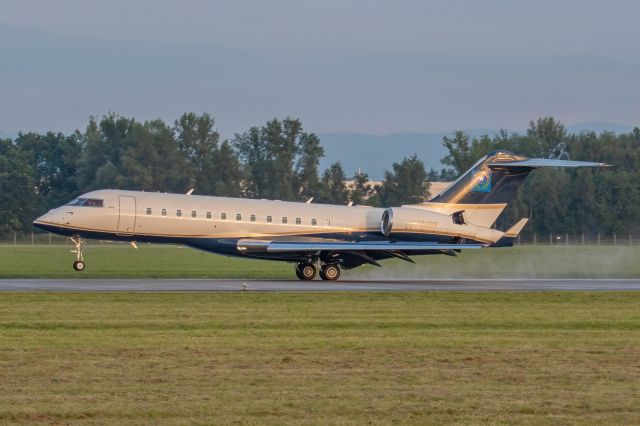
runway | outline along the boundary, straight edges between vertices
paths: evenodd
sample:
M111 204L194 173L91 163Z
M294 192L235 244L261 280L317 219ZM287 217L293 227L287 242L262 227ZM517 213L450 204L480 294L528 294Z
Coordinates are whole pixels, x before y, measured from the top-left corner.
M273 291L306 292L345 291L353 292L362 291L640 291L640 279L471 279L386 281L314 281L306 282L295 280L248 280L226 279L0 279L0 291L100 292L112 292L116 291L135 292L214 291Z

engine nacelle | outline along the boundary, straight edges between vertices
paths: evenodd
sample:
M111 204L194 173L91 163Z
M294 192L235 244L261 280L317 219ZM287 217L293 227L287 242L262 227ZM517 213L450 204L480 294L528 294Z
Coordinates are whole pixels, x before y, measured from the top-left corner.
M381 223L381 233L386 236L396 233L409 232L415 232L428 233L434 231L439 227L441 228L447 222L453 223L451 216L422 209L398 207L388 208L383 212Z
M435 212L420 208L402 207L394 207L385 209L382 216L380 230L383 235L387 237L394 235L406 233L421 233L442 236L456 237L490 243L497 241L503 236L503 232L489 228L466 223L463 212L451 215Z

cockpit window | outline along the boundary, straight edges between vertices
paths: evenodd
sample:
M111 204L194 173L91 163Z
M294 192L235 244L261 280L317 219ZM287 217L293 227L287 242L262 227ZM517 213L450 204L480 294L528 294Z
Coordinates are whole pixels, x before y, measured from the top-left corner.
M83 206L92 207L103 207L103 200L101 199L87 199Z
M78 198L74 200L67 204L69 206L75 206L96 207L104 207L104 200L100 199Z
M66 205L71 206L82 206L83 204L86 200L85 198L78 198L73 200Z

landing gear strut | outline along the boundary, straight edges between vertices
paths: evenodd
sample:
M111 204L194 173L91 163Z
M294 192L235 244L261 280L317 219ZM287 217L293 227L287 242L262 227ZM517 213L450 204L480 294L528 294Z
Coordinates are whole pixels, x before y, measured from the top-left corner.
M330 264L324 264L321 268L319 275L324 280L331 280L329 281L337 280L340 276L340 269L338 265Z
M296 276L301 280L312 280L316 277L317 270L314 264L310 263L299 263L296 267Z
M85 263L83 259L82 248L83 250L84 242L79 236L75 236L70 238L76 249L70 251L76 255L76 260L73 264L73 269L79 272L85 270Z

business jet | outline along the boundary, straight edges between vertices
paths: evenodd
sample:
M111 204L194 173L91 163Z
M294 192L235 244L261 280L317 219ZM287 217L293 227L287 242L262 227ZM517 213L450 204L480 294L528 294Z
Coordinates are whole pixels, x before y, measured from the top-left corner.
M83 254L84 239L127 241L134 245L138 242L178 244L223 255L289 262L295 264L295 274L301 280L313 280L318 273L323 280L338 280L342 269L348 270L366 264L380 266L380 260L395 258L414 263L411 256L440 254L454 256L462 250L511 246L527 222L525 217L504 232L493 228L494 223L532 170L549 167L602 167L603 163L548 159L530 159L505 151L495 151L482 158L460 177L430 201L419 204L384 208L306 203L191 195L147 192L118 190L100 190L87 193L62 206L52 210L34 221L34 225L46 231L70 237L75 247L76 260L72 265L77 272L86 269Z

